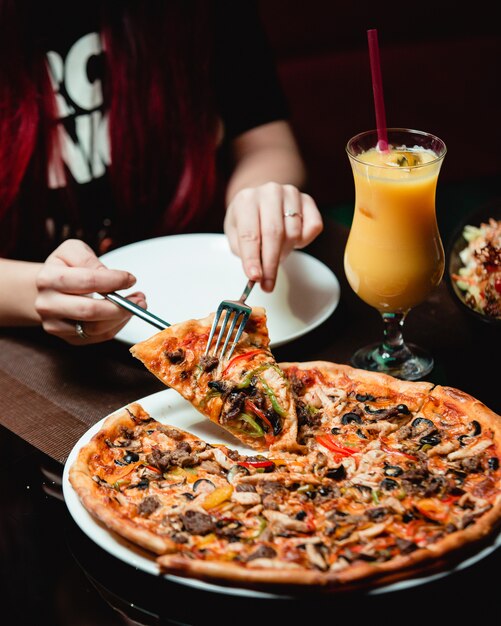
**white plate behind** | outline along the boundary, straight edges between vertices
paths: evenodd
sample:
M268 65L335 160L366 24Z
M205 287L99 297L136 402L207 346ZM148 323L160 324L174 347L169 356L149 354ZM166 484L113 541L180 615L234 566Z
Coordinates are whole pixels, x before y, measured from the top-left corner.
M159 237L131 244L106 253L100 257L103 263L112 269L124 269L136 276L137 282L131 290L120 292L123 296L137 289L146 293L149 311L171 324L194 318L203 318L215 311L221 300L239 298L247 281L240 259L232 253L225 235L200 233ZM327 319L339 304L340 286L335 274L324 264L309 254L294 250L279 268L276 286L271 294L265 293L257 284L246 302L252 306L262 306L266 309L271 347L279 346L307 333ZM135 317L116 335L117 339L131 345L147 339L157 330L141 319Z

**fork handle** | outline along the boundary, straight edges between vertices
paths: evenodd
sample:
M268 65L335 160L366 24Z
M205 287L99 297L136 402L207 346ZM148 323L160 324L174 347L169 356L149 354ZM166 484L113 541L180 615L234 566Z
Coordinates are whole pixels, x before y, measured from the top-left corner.
M249 280L239 300L239 302L244 303L252 290L255 284L255 281L251 280Z
M114 292L110 292L112 293L100 294L104 297L115 304L127 310L136 316L149 323L159 329L162 330L170 326L170 324L136 304L128 300L122 296Z

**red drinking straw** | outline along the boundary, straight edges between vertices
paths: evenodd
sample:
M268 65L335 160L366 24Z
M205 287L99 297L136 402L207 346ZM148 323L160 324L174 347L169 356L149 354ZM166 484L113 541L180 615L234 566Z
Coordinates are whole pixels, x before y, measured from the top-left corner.
M367 31L369 50L373 91L376 117L376 121L378 136L378 149L384 152L388 151L387 131L383 91L381 71L377 32L376 28Z

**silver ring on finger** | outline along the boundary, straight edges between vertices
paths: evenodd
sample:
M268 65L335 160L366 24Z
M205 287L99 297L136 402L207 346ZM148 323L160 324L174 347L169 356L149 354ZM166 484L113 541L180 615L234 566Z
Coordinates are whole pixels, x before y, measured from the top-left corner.
M293 209L285 209L283 213L284 217L297 217L295 216L302 218L302 216L300 212Z
M84 329L82 321L76 321L75 326L75 332L77 336L81 339L88 339L88 336Z

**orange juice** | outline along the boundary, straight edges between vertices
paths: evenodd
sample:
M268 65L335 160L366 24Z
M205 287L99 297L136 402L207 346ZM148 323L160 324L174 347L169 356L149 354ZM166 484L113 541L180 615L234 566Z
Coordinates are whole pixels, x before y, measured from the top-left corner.
M355 184L355 209L344 258L346 276L352 288L361 299L382 312L404 312L426 299L432 289L440 283L444 269L444 252L437 225L435 207L435 195L438 176L443 157L430 150L415 146L394 148L390 147L389 151L383 152L373 148L355 155L349 153Z

